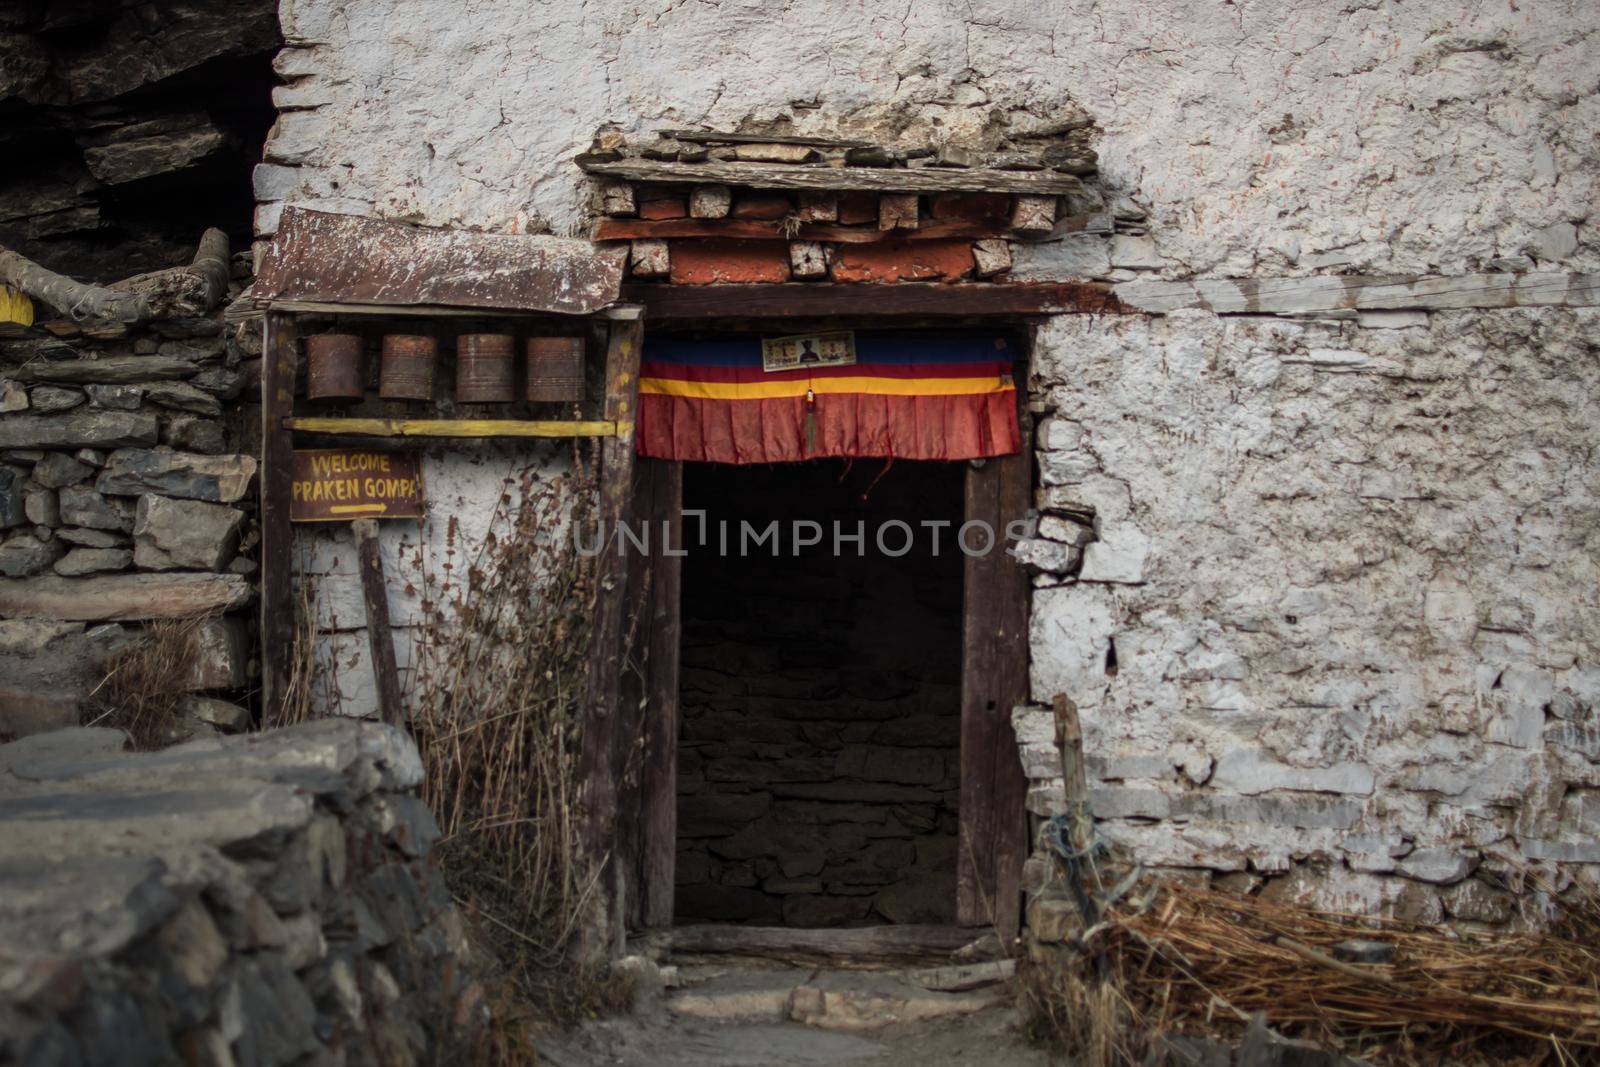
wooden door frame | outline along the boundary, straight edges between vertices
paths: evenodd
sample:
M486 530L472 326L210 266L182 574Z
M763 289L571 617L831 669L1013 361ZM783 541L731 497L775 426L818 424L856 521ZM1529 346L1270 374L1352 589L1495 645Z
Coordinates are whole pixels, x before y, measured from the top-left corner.
M960 775L957 868L957 920L959 925L991 927L1007 941L1021 928L1021 871L1028 852L1027 782L1011 722L1012 707L1027 702L1031 581L1022 566L1006 552L1005 530L1029 511L1033 488L1031 425L1024 388L1018 390L1022 447L1016 454L967 465L964 492L964 522L984 522L995 536L989 553L966 556L963 579ZM616 695L622 706L614 724L624 738L641 737L644 746L634 783L624 785L614 839L626 875L618 882L627 924L636 929L663 929L672 926L676 850L682 557L663 551L658 537L665 522L672 547L682 548L683 462L641 459L631 477L633 489L628 514L652 521L650 552L643 565L633 567L627 598L632 625L624 663L632 677ZM1032 356L1024 338L1024 367Z

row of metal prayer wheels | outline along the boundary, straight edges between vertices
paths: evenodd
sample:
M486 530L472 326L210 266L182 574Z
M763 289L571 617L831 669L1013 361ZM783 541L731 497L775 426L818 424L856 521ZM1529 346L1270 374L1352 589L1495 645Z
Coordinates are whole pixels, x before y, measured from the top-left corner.
M461 403L509 403L516 400L516 338L510 334L476 333L457 336L455 400ZM364 340L359 334L325 333L307 338L307 397L314 400L359 400L365 396L368 378L363 363ZM525 340L525 399L531 402L576 402L583 398L583 339L578 337L533 337ZM390 334L382 338L378 395L388 400L432 400L439 353L439 339L426 335Z

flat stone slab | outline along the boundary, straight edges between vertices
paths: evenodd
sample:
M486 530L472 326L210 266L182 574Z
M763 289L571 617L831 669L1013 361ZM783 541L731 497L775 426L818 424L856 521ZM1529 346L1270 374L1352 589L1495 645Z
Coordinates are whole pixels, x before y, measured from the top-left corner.
M158 574L134 573L80 577L42 576L18 579L0 579L0 616L12 618L42 618L78 621L129 621L162 618L184 618L231 610L250 604L254 594L248 581L241 575L175 572Z
M876 1030L903 1023L915 1023L974 1014L999 1005L1008 997L995 991L952 993L932 991L892 975L868 972L825 972L810 982L793 989L789 1015L791 1020L826 1029L857 1032Z
M675 1015L722 1022L760 1020L778 1022L788 1018L791 996L794 990L813 976L813 971L793 968L777 969L733 968L696 982L693 972L680 972L680 980L686 984L667 999L667 1010Z

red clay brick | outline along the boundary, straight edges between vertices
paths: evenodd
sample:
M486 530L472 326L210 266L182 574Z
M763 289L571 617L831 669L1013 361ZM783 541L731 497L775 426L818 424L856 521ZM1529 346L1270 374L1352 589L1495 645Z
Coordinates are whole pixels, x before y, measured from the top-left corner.
M762 283L785 282L790 280L789 247L785 241L709 239L673 241L670 246L671 265L670 278L675 284Z
M643 201L638 204L638 217L645 220L674 219L687 217L687 210L685 201L679 198Z
M832 273L833 281L872 283L907 281L954 281L971 272L974 267L970 241L957 239L934 239L930 240L888 240L867 244L843 244L836 247Z
M855 191L842 194L838 204L838 223L842 225L854 225L868 223L876 223L878 219L877 195L869 192Z
M930 216L936 219L962 219L981 220L1008 217L1010 209L1010 198L1007 194L984 193L943 193L931 197Z
M731 216L738 219L774 220L783 218L795 210L794 202L786 195L775 193L758 193L745 194L736 199L731 210Z

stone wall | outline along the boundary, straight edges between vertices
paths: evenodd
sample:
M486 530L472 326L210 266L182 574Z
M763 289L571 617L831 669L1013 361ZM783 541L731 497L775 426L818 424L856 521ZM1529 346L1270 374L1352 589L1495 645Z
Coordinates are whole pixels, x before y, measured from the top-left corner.
M412 794L423 774L417 751L404 735L383 725L323 721L271 733L191 742L154 754L124 754L120 731L79 729L43 734L0 747L0 999L0 1059L14 1063L416 1064L466 1038L479 1016L481 992L466 969L461 920L428 856L438 832L426 807Z
M82 712L98 713L88 698L105 674L107 661L138 633L133 624L153 618L214 614L193 633L192 670L173 687L210 696L190 702L191 726L239 728L251 717L238 703L255 683L254 620L241 610L253 599L256 459L259 437L260 323L230 329L217 311L212 317L162 319L141 327L83 327L59 318L0 344L0 738L76 724ZM236 285L248 280L246 255L235 258Z
M1353 912L1392 906L1418 917L1500 922L1516 915L1523 866L1559 888L1600 871L1600 602L1583 592L1599 583L1600 473L1594 468L1597 312L1544 309L1415 313L1374 329L1350 320L1320 322L1184 313L1162 318L1059 319L1041 332L1033 374L1036 394L1051 410L1039 433L1041 541L1060 532L1052 520L1090 520L1097 537L1065 571L1039 570L1032 633L1032 692L1040 706L1015 713L1035 812L1052 812L1060 798L1047 701L1064 692L1080 706L1101 834L1147 864L1225 872L1241 885L1284 874L1271 891L1306 895Z
M589 197L573 159L607 123L631 133L658 128L770 128L917 144L978 139L991 124L1045 123L1083 108L1101 129L1101 182L1151 213L1148 240L1126 242L1125 259L1158 257L1178 272L1241 276L1350 270L1460 273L1508 256L1593 270L1600 256L1589 214L1595 198L1600 100L1592 67L1600 10L1584 0L1462 6L1329 0L1291 5L1232 6L1200 20L1187 0L1149 0L1110 7L1095 0L991 0L979 6L942 0L905 12L817 0L651 6L625 0L555 3L532 14L518 0L487 0L456 21L408 0L295 0L280 11L286 45L275 66L289 84L274 95L280 111L256 179L258 230L271 233L283 204L506 232L579 229Z
M1480 921L1510 918L1522 859L1560 883L1596 870L1594 547L1594 312L1555 310L1400 310L1305 319L1180 314L1055 320L1040 331L1031 399L1041 412L1040 533L1018 551L1039 573L1032 636L1034 701L1015 717L1038 813L1050 810L1054 762L1042 709L1057 691L1082 705L1102 832L1148 863L1312 892L1322 903ZM501 231L579 231L590 219L590 190L572 159L602 129L720 128L832 134L911 146L981 142L987 132L1090 118L1115 233L1015 245L1010 279L1273 278L1327 274L1595 271L1600 259L1593 226L1600 102L1593 64L1600 10L1579 0L1463 8L1381 2L1230 6L1200 21L1184 1L920 4L912 17L824 2L679 5L649 12L622 0L556 7L530 20L524 4L491 0L447 26L426 5L299 0L285 5L280 114L256 178L258 232L271 233L283 204Z
M684 572L677 911L680 920L746 921L807 927L890 922L954 922L956 813L959 794L961 555L951 551L935 559L927 546L900 558L886 558L872 548L878 521L959 516L963 466L899 463L861 500L879 465L827 463L730 470L695 465L686 475L686 508L705 508L710 547L697 553L691 539ZM718 558L718 522L728 521L735 540L741 519L760 529L773 519L826 521L867 522L867 554L832 557L830 550Z

